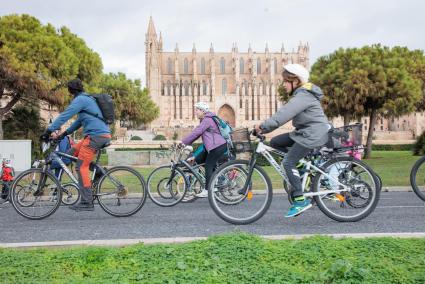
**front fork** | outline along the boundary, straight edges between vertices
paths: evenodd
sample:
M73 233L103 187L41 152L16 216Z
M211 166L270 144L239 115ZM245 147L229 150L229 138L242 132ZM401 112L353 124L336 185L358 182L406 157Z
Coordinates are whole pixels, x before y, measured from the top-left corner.
M40 179L37 185L37 190L32 194L37 197L37 196L41 196L43 193L43 189L47 179L47 176L48 166L49 165L45 164L42 169L42 171L40 175ZM34 174L32 179L32 183L35 184L35 174Z
M248 188L251 182L251 179L254 169L257 159L257 152L254 152L251 157L249 164L248 174L244 186L239 192L239 194L244 195L246 195Z

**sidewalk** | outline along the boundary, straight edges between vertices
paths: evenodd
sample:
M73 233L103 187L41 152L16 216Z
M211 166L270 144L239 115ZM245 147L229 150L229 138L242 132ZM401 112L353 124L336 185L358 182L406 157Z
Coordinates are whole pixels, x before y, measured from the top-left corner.
M131 239L101 240L86 240L64 241L36 242L12 243L0 243L0 248L17 248L24 249L44 247L55 248L60 248L80 246L95 246L120 247L142 243L146 245L162 244L185 243L200 240L206 240L208 237L175 237L173 238L153 238ZM262 238L269 240L283 240L298 239L296 240L317 236L329 236L337 239L344 238L380 238L385 237L408 238L425 238L425 232L418 233L364 233L342 234L313 234L279 235L261 235Z

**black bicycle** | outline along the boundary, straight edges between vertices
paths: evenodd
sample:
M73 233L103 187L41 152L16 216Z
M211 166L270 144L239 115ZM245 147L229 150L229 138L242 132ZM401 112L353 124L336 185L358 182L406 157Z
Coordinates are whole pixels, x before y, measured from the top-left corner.
M147 180L148 194L151 200L156 204L163 207L170 207L182 202L194 202L197 198L197 194L203 191L206 187L205 164L192 164L187 158L191 154L193 150L192 146L188 146L181 148L174 144L170 149L172 154L171 164L160 166L152 171ZM218 192L216 197L218 201L224 204L231 204L240 202L242 197L238 194L235 194L235 198L229 195L222 195ZM227 155L218 161L217 167L231 158ZM223 184L225 177L221 177L220 180Z
M411 186L416 195L422 200L425 201L425 155L418 160L416 162L412 168L410 174L410 180Z
M21 173L14 180L10 189L10 200L13 206L19 214L28 219L37 220L43 219L53 214L59 207L63 200L62 195L66 190L65 186L59 180L51 171L50 166L53 161L57 161L63 170L71 180L73 185L79 188L77 179L63 162L60 157L64 157L69 158L72 162L76 162L77 158L68 154L58 151L53 150L59 141L55 140L51 140L47 142L42 142L42 152L45 158L38 161L40 167L32 168ZM94 192L94 198L99 204L102 209L109 214L116 217L125 217L130 216L138 212L142 207L146 199L145 181L141 175L133 168L124 166L119 166L106 169L99 165L99 161L101 152L98 150L95 162L90 165L93 172L91 179Z

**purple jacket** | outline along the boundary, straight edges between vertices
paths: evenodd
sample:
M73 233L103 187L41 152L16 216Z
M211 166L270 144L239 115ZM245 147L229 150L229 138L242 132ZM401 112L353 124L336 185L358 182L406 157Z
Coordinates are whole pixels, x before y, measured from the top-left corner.
M185 137L182 141L186 146L191 144L202 135L202 140L204 145L208 152L226 143L225 139L221 135L217 125L212 117L216 115L211 112L207 112L201 122L189 135Z

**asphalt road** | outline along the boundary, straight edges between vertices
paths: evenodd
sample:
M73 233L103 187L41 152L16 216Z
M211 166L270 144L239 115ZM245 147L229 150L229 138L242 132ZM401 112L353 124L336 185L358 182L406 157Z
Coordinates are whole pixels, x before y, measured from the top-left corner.
M207 199L202 199L189 204L179 204L175 207L167 208L159 207L148 200L140 211L136 215L126 218L116 218L109 215L97 206L94 212L74 212L63 206L51 216L46 219L39 221L28 220L18 215L10 204L0 204L0 243L88 240L138 239L145 238L196 237L203 237L223 233L237 231L244 231L261 235L316 234L375 233L402 233L425 232L425 204L413 192L382 192L380 201L377 208L370 216L363 220L355 223L339 223L327 217L316 207L309 210L297 218L288 219L283 217L289 206L285 196L275 194L272 205L266 215L255 223L243 226L237 226L229 224L217 217L209 206Z

